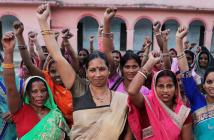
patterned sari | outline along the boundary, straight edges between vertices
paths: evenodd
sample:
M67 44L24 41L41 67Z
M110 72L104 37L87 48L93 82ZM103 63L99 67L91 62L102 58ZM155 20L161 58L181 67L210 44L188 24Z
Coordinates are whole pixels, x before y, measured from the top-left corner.
M64 139L66 134L68 134L69 130L69 129L61 113L54 102L52 94L50 89L47 84L43 78L36 76L32 76L34 77L29 77L26 81L24 89L24 104L29 104L29 99L27 95L26 97L26 88L28 84L32 79L37 78L38 78L45 82L48 90L49 97L45 103L44 106L51 110L49 112L46 116L45 116L28 132L23 136L19 139L24 140L53 140Z
M129 102L129 110L128 119L130 127L134 135L137 140L143 140L141 139L148 140L179 140L182 127L189 114L190 110L189 108L188 108L183 104L181 96L179 91L176 92L176 106L174 111L167 107L158 97L155 88L156 78L159 73L158 71L153 77L152 85L152 89L151 89L149 94L148 95L144 95L144 100L145 108L144 106L145 111L141 111L136 107L135 107L131 101L130 99ZM146 123L144 119L146 115L147 116L148 116L149 125L145 128L143 128L143 123Z

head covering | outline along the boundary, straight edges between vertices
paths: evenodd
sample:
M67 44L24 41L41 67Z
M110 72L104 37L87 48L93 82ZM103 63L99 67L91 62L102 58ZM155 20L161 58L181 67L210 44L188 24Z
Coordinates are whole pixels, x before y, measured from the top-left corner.
M174 111L167 107L167 105L161 101L157 95L155 87L156 79L159 73L161 72L158 72L154 75L152 83L152 88L149 94L150 95L144 95L144 99L145 107L149 120L150 124L150 127L146 128L147 134L150 133L150 135L145 137L144 132L142 135L142 128L141 123L145 123L141 119L146 114L141 114L137 108L133 105L130 99L128 100L130 109L128 118L130 126L131 129L137 140L140 140L146 137L148 138L148 140L152 139L167 140L179 140L181 129L190 111L190 109L185 106L184 106L178 85L177 85L176 89L175 98L175 104L176 106Z
M26 96L26 89L30 81L32 81L34 79L38 79L44 82L47 89L48 93L49 96L44 105L46 107L50 109L50 110L53 109L57 109L57 105L55 103L53 98L52 93L48 85L45 80L46 79L41 78L43 77L35 76L29 76L31 77L27 78L25 82L23 91L24 95L23 94L24 103L29 104L29 98L30 97Z
M192 53L192 51L187 49L186 51L185 49L185 54L189 54L192 58L193 59L193 63L189 66L191 70L194 66L195 62L195 55L193 51Z

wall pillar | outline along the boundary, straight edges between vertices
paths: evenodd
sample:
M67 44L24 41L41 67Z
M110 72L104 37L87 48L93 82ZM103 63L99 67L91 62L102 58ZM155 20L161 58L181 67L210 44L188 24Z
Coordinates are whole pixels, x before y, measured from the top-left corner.
M131 29L128 28L127 31L127 43L126 50L133 50L134 38L134 29L133 28Z

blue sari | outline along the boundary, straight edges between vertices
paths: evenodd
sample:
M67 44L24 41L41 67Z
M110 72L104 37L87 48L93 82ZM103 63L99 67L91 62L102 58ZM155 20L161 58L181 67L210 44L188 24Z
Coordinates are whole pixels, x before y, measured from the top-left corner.
M3 115L9 111L7 103L6 88L3 82L3 78L1 76L0 78L0 140L16 140L16 138L17 138L15 125L11 122L7 122L3 120ZM21 88L22 86L23 80L21 80L17 78L16 79L16 85L20 85L18 86L21 92Z
M195 139L196 140L209 140L214 139L214 104L207 104L206 100L206 96L202 94L200 90L198 89L194 80L192 77L188 77L186 78L182 78L183 85L185 94L187 97L189 101L191 106L191 110L193 118L194 124L193 128Z

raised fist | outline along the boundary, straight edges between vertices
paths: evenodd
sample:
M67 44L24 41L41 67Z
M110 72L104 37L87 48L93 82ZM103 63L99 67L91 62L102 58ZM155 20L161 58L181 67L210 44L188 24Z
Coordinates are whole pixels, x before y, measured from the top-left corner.
M17 22L16 20L13 24L14 32L16 36L22 35L23 31L24 31L24 27L23 23L17 20Z
M39 20L47 21L47 20L49 16L50 10L49 4L43 4L39 6L37 10L37 16Z
M158 21L153 24L153 28L154 32L159 32L160 30L161 25L160 21Z
M66 28L61 31L62 35L62 38L65 39L71 39L69 38L73 37L73 35L68 28Z
M188 31L188 29L184 26L180 26L177 31L176 36L176 38L178 38L182 39L187 35Z
M3 35L2 40L3 47L4 51L10 52L13 53L15 46L15 36L13 32L11 31L9 32L7 32Z
M107 8L104 14L104 19L105 21L109 21L116 15L117 9L118 8Z

